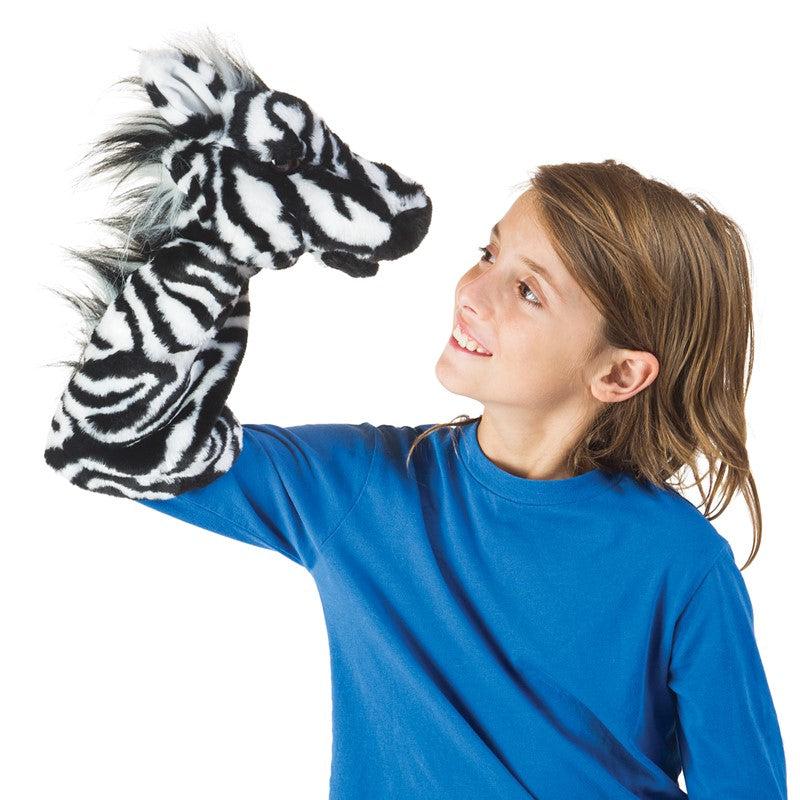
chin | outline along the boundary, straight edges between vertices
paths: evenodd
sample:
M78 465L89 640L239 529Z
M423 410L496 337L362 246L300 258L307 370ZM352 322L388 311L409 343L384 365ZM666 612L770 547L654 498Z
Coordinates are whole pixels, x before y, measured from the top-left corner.
M448 391L457 395L471 398L481 402L480 398L476 396L477 381L469 375L465 375L464 371L453 365L443 354L436 363L434 371L437 379L442 386Z

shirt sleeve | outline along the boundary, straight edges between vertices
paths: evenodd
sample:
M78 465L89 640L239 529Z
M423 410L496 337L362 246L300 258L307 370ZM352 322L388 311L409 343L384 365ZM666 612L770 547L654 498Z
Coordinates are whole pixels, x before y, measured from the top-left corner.
M366 485L377 444L376 428L369 423L353 424L324 423L285 427L269 424L244 424L241 450L228 471L206 485L166 499L135 498L134 501L204 529L257 546L275 550L310 570L322 545L344 520Z
M711 567L691 597L676 623L669 670L669 684L676 704L677 734L689 800L753 800L784 800L787 796L785 756L778 721L755 637L751 599L731 548L726 541Z

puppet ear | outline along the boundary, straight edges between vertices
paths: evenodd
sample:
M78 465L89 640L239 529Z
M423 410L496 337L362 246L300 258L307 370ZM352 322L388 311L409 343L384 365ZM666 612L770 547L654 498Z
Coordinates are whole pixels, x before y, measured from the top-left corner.
M224 83L212 66L194 56L171 49L144 50L140 56L139 72L153 105L168 122L176 126L181 125L194 115L209 118L221 112L221 105L216 95L221 96Z

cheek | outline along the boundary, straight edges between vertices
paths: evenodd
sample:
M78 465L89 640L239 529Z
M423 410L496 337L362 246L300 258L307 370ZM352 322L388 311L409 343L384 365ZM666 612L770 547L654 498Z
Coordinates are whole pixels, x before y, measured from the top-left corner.
M502 328L502 335L499 340L505 360L513 365L515 369L523 368L527 365L539 363L548 350L547 335L529 319L525 320L516 319L512 320L507 319Z
M545 319L536 319L535 314L545 314L537 310L528 313L528 318L507 327L508 335L502 338L503 353L510 355L515 369L536 368L540 375L543 370L560 370L571 364L575 344L570 335L556 328Z

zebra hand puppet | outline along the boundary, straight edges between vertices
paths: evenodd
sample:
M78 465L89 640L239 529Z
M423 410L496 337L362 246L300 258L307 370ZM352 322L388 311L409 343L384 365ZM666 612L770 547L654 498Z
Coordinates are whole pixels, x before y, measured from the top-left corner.
M323 264L353 277L375 276L380 261L396 259L415 250L427 233L433 207L422 186L384 163L370 161L352 151L301 98L269 88L247 64L208 34L186 43L140 52L139 75L121 80L142 100L142 111L119 120L87 153L100 159L87 174L115 178L126 187L116 215L98 220L111 231L115 243L87 250L66 249L99 283L89 297L56 291L82 313L85 340L80 360L57 362L74 368L50 426L44 456L48 465L80 488L128 498L164 499L207 484L228 470L242 448L242 428L226 403L245 351L249 317L248 280L261 269L286 269L309 251Z

